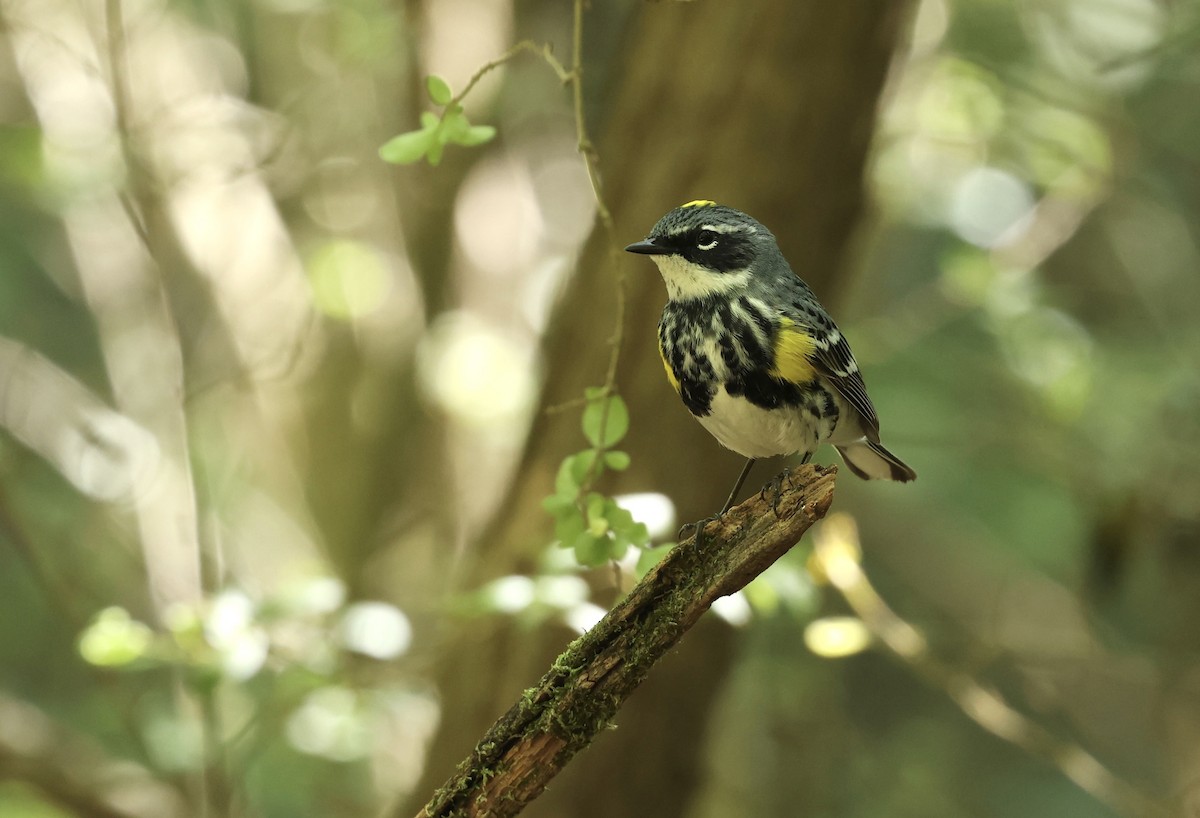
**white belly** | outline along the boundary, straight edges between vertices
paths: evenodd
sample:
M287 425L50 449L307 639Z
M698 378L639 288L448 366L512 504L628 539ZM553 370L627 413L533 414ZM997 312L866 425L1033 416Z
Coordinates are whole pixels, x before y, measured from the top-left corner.
M697 419L722 445L748 458L759 458L800 453L807 454L815 451L821 440L828 436L831 430L823 427L828 426L800 407L786 407L768 410L755 405L741 397L731 397L722 386L713 397L710 414Z

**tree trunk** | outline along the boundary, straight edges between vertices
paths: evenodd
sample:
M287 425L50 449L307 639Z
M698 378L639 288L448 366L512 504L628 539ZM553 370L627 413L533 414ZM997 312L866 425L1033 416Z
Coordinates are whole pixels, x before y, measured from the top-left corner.
M863 209L863 170L874 127L878 98L906 16L907 4L854 1L835 3L774 1L752 7L686 3L639 4L625 22L599 104L594 83L605 63L596 32L607 32L606 8L597 4L589 15L584 59L590 97L589 125L598 139L605 199L615 216L619 242L638 240L665 211L689 199L710 198L748 211L774 231L794 268L821 296L846 263L848 245ZM618 717L619 729L599 739L528 815L683 815L700 773L706 717L730 663L732 642L721 627L698 628L681 644L678 655L655 671ZM660 278L645 258L621 258L627 274L628 313L618 381L633 421L622 447L633 455L633 466L614 488L619 491L659 491L673 498L684 521L715 513L737 474L740 458L724 450L690 418L666 382L655 348L655 325L666 296ZM444 721L417 794L432 792L490 724L563 646L561 632L537 635L475 620L460 637L447 639L443 670ZM585 446L575 412L538 415L512 489L465 580L472 586L525 567L551 536L549 521L540 509L562 457ZM595 235L557 311L545 345L548 368L543 407L571 400L603 380L615 306L614 280L602 234ZM764 466L751 487L770 476Z

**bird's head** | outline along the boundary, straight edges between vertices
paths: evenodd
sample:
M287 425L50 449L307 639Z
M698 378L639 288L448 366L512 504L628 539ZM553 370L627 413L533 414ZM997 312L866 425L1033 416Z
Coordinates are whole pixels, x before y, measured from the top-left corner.
M650 256L660 270L672 299L688 299L743 289L754 275L761 275L767 267L774 268L779 252L774 236L765 226L741 211L705 200L697 200L673 209L658 221L645 240L626 246L626 251Z

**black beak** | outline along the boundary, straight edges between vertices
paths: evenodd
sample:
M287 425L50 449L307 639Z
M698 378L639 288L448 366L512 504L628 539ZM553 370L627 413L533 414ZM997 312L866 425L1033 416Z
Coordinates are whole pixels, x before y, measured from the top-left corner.
M624 248L628 252L646 255L667 255L671 254L675 251L669 248L655 243L655 239L646 239L646 240L634 243Z

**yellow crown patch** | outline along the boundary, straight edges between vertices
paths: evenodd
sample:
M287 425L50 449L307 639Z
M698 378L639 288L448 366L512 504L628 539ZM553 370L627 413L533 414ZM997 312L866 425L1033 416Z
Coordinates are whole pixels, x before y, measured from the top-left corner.
M680 206L681 209L684 208L698 207L715 206L717 202L710 200L693 200Z

